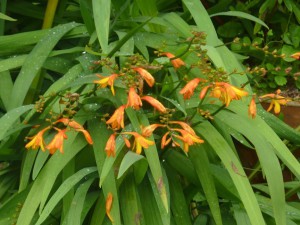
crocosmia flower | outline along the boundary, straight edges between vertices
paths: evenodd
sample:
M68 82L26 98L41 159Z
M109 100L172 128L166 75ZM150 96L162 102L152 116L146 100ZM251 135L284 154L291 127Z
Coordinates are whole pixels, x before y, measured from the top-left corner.
M140 96L138 95L133 87L132 86L129 90L128 97L127 107L131 107L135 109L135 110L139 110L142 105L142 102Z
M90 144L93 144L93 141L88 131L84 129L84 127L80 124L74 120L73 119L65 118L60 118L62 119L58 119L54 124L58 123L59 122L63 123L64 125L72 128L76 131L78 132L82 132L85 137L86 141Z
M100 85L101 88L104 88L108 86L108 84L111 88L111 91L113 95L115 95L114 84L115 79L120 75L116 74L113 74L109 76L106 77L101 75L97 74L98 77L102 79L98 80L95 80L94 83Z
M150 104L157 110L162 113L166 113L167 109L163 106L161 102L160 102L156 99L150 96L145 96L141 97L141 99L146 101Z
M135 67L137 68L133 68L133 70L137 71L141 76L147 83L151 88L154 85L155 81L154 77L146 70L140 67Z
M149 137L154 131L156 129L159 127L166 127L166 125L160 124L152 124L150 125L149 125L145 127L142 128L142 135L146 137Z
M67 139L67 135L65 134L66 130L67 129L59 129L55 127L53 128L59 132L53 137L52 141L45 147L49 150L50 154L54 154L58 149L61 153L64 153L63 149L63 145L64 139Z
M178 129L176 128L171 130L177 131L182 134L180 135L172 135L175 137L179 139L183 142L183 150L186 152L188 152L190 146L196 143L203 143L205 142L196 135L197 134L192 134L183 129Z
M106 210L106 214L111 222L113 223L114 221L110 213L112 207L113 201L113 196L111 192L109 192L106 199L106 203L105 206Z
M113 130L117 130L121 128L124 128L124 111L126 106L124 105L121 106L117 109L116 109L114 113L108 121L106 121L106 124L110 124L110 125Z
M121 134L126 134L133 135L135 139L134 140L133 150L135 148L137 154L141 154L142 150L142 148L147 149L150 145L154 145L154 142L145 138L145 137L140 134L136 132L124 132Z
M184 61L179 58L173 59L171 58L175 58L175 54L174 56L173 54L168 52L165 52L161 54L167 56L170 60L174 68L180 68L180 67L185 65Z
M116 133L113 133L109 138L106 144L105 150L108 157L113 156L113 157L115 156L116 140L115 142L116 137Z
M216 82L212 85L210 85L205 88L202 90L200 94L200 96L204 96L205 95L202 91L205 90L207 91L207 87L211 88L211 91L210 96L217 98L224 103L226 107L229 105L232 100L240 100L243 96L247 96L248 94L247 92L240 88L238 88L225 82Z
M291 57L297 60L300 60L300 52L299 52L292 54Z
M260 99L265 99L263 98L270 99L271 99L271 102L269 108L268 107L267 111L271 111L273 108L274 106L274 111L276 114L280 113L281 107L280 105L286 105L290 100L286 98L285 97L280 95L281 91L281 90L278 89L276 92L277 93L268 94L261 96L260 95Z
M194 78L194 79L190 81L185 85L183 89L181 89L179 93L183 95L184 99L190 99L190 98L194 93L195 88L197 87L199 83L202 79L200 78Z
M257 112L256 108L255 95L253 95L249 105L248 111L248 115L254 119L256 116L256 110Z
M45 128L37 133L35 136L31 137L27 137L27 139L31 139L31 141L26 144L25 148L30 149L28 148L36 149L40 147L43 150L41 151L45 151L45 143L43 137L44 133L51 128L49 126Z

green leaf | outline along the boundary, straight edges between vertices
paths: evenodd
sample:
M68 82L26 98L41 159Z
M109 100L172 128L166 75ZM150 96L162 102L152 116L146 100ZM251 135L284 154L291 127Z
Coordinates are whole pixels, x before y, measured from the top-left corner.
M287 80L285 76L275 76L274 79L277 85L282 86L284 86L287 82Z
M55 27L48 31L46 36L42 39L39 42L30 53L27 58L26 58L21 70L15 81L10 100L11 100L10 108L14 108L20 106L21 106L34 79L39 73L42 66L52 50L60 39L68 32L72 29L78 25L75 23L69 23Z
M239 161L228 144L214 127L208 122L204 122L194 128L197 133L207 141L207 142L220 158L222 161L234 183L242 202L243 203L252 224L259 224L263 225L265 223L258 204L251 186L249 182Z
M0 72L0 80L1 78L0 87L0 99L1 99L6 110L7 111L11 110L10 109L9 106L10 102L9 101L11 93L11 91L13 87L13 83L10 72L8 71L2 71L4 72ZM0 68L1 66L1 61L0 63Z
M141 209L141 204L137 191L137 186L135 182L134 181L132 174L129 174L123 181L121 185L119 190L120 192L120 206L124 225L128 225L135 224L145 225L144 219L143 212Z
M19 118L22 114L31 109L35 106L33 105L25 105L27 106L22 106L11 110L5 114L5 115L0 118L0 125L1 123L0 130L0 141L4 139L6 136L7 131L8 131Z
M265 22L258 18L250 14L240 11L229 11L227 12L223 12L217 13L210 15L210 17L219 16L231 16L238 17L250 20L255 22L267 28L268 30L269 28Z
M158 207L157 203L156 202L150 182L147 175L147 178L143 180L141 184L138 186L139 190L139 196L142 201L141 208L142 206L145 221L147 225L149 224L162 225L163 225Z
M147 161L144 156L137 154L133 152L129 151L124 157L121 162L117 178L118 179L132 166L134 166L134 174L136 183L140 183L144 177L146 173L148 168L148 164Z
M184 193L182 185L180 180L180 176L173 170L167 165L165 165L166 172L168 177L170 192L170 198L172 201L171 205L170 205L173 216L176 223L177 224L191 225L191 219L189 209Z
M213 177L211 173L209 165L209 160L206 151L207 147L205 147L206 143L203 144L195 146L191 146L189 152L189 156L193 164L199 180L203 189L208 203L213 216L214 220L217 225L222 225L222 220L220 208L217 195L216 188L214 182Z
M228 126L232 127L249 139L255 147L260 163L264 172L266 176L272 200L274 213L276 222L280 224L283 224L286 218L285 217L283 205L285 204L284 190L282 173L280 164L276 156L276 152L274 148L269 141L268 135L263 133L261 128L257 130L258 125L261 127L263 122L258 122L258 120L253 120L250 124L249 121L250 119L246 117L240 117L237 115L224 110L216 115L216 119L220 120Z
M108 53L107 57L112 57L128 40L134 36L134 34L135 34L149 22L152 18L151 18L147 20L141 24L137 26L133 29L128 32L123 38L119 40L114 48Z
M86 168L82 169L70 177L61 184L61 185L52 196L41 213L37 222L36 221L36 225L39 225L43 223L46 218L47 220L47 218L58 203L69 190L81 180L88 175L89 175L97 171L98 170L94 167L89 167L91 168ZM90 186L93 180L92 178L89 182L85 182L81 188L88 187ZM72 215L73 216L76 214Z
M67 216L63 222L62 225L81 225L81 217L83 209L84 204L88 190L92 184L95 179L95 177L88 179L87 181L81 184L80 185L77 189L71 204L71 206L67 215ZM68 181L66 180L62 185L66 182ZM51 197L53 198L55 194ZM51 198L49 201L50 202Z
M185 115L183 116L187 116L187 114L185 110L182 106L181 104L180 104L175 100L165 97L162 96L162 98L163 98L170 102L180 111Z
M17 21L17 19L15 19L0 12L0 19L11 21Z
M1 72L12 69L17 68L22 66L26 59L28 55L27 54L25 55L20 55L13 57L1 60L0 63L0 72Z
M109 36L110 20L111 5L111 1L103 0L94 0L92 1L93 9L94 20L96 31L100 45L102 49L102 52L106 54L108 53L108 40Z

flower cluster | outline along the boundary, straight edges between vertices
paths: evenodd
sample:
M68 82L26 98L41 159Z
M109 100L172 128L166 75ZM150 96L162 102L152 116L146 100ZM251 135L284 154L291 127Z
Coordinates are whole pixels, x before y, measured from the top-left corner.
M43 152L48 149L50 154L54 154L58 149L61 153L64 153L63 147L64 139L67 139L67 135L66 132L72 129L78 132L82 132L85 137L86 141L90 144L93 144L93 141L88 131L84 129L84 127L75 121L67 118L61 118L56 121L50 126L48 126L38 132L35 136L26 138L32 140L26 144L25 148L30 149L30 148L35 149L41 148ZM57 131L57 132L51 141L47 144L45 143L44 138L44 134L51 129ZM62 129L54 126L55 125L59 124L59 122L63 124L65 128Z

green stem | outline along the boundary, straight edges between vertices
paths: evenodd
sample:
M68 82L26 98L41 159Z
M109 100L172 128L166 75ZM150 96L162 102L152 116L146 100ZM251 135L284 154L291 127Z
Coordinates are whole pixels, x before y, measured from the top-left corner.
M44 17L43 26L42 24L42 29L47 29L52 27L53 22L56 10L59 0L48 0L48 2Z

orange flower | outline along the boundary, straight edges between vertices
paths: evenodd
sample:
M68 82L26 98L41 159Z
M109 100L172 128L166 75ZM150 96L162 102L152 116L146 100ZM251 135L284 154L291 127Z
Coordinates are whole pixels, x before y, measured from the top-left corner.
M142 131L142 136L149 137L153 132L153 131L159 127L166 127L166 125L158 124L153 124L149 125L143 128Z
M154 77L146 70L140 67L135 67L137 68L133 68L133 70L137 71L147 83L151 88L154 85L155 81Z
M128 101L126 106L129 107L131 107L137 110L141 109L140 108L141 105L142 107L142 102L140 96L138 95L133 87L132 86L129 90L128 97Z
M167 123L172 124L177 124L181 126L182 128L188 132L193 135L196 135L194 131L187 123L180 121L170 121Z
M50 154L54 154L55 153L58 148L62 154L63 152L64 154L63 147L63 143L64 139L67 139L67 135L65 134L66 130L67 129L64 129L62 130L55 127L53 128L59 132L54 136L54 137L50 143L48 144L46 148L49 150Z
M93 144L93 141L88 131L84 129L84 127L74 120L66 118L62 118L53 123L55 124L59 122L63 123L66 126L68 126L74 129L78 132L82 132L84 135L86 140L89 144Z
M189 148L189 146L193 145L195 143L203 143L205 142L196 135L197 134L192 134L183 129L173 129L171 130L177 131L181 133L181 136L177 135L173 135L177 138L183 141L184 146L183 149L186 152L188 152Z
M248 111L248 115L254 119L256 116L256 103L255 101L256 95L253 95L251 101L249 105Z
M126 106L124 105L121 106L117 109L116 109L114 113L108 121L106 121L106 124L110 124L110 125L113 130L117 130L121 128L121 127L124 128L124 111Z
M293 54L289 57L291 57L297 60L300 60L300 52L298 52Z
M109 76L106 77L99 74L96 75L100 78L102 79L94 81L94 83L99 84L101 88L103 88L107 87L107 85L111 86L111 91L113 95L115 95L114 86L113 87L115 79L120 75L116 74L113 74Z
M242 89L235 87L227 83L223 82L215 82L214 86L211 92L211 96L214 97L219 98L219 100L223 102L226 106L227 107L233 99L234 100L239 100L242 98L240 97L247 96L248 94L248 93Z
M184 61L179 58L173 59L171 58L175 58L175 54L174 56L173 54L168 52L165 52L160 54L165 55L170 59L170 60L174 68L180 68L180 67L185 65Z
M111 134L106 144L105 150L108 157L112 156L115 157L115 152L116 142L115 144L116 133L112 133L114 134Z
M31 139L31 141L26 144L25 147L25 148L30 149L28 148L37 149L39 147L43 150L41 151L45 151L45 143L43 137L44 133L51 128L50 127L50 126L47 127L37 133L36 135L32 137L28 137L27 139Z
M167 138L170 133L169 131L165 133L162 138L161 143L161 149L164 149L165 145L166 146L171 142L172 138L170 136L167 140Z
M112 223L114 222L112 217L110 213L112 207L113 201L113 196L111 192L109 192L106 199L106 214Z
M181 89L179 93L183 95L184 99L189 99L194 93L195 88L197 87L200 81L202 81L202 79L200 78L194 78L194 79L190 81L185 85L183 89Z
M162 113L166 113L167 109L157 100L154 98L150 96L144 96L142 97L141 98L141 99L146 101L150 104L156 109L160 112Z
M280 111L280 105L286 105L290 100L280 95L281 91L281 90L278 89L276 92L276 93L271 94L267 94L259 97L260 99L267 98L271 99L271 102L269 108L268 107L267 111L271 111L274 106L274 111L277 115Z
M145 138L145 137L136 132L124 132L121 134L128 134L133 135L135 139L134 141L133 150L135 147L137 155L138 154L141 154L142 150L142 148L146 148L145 149L149 147L149 146L154 144L154 142Z

